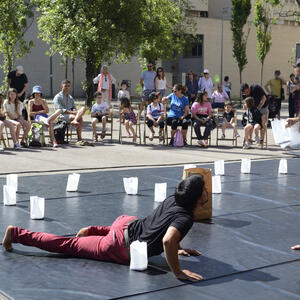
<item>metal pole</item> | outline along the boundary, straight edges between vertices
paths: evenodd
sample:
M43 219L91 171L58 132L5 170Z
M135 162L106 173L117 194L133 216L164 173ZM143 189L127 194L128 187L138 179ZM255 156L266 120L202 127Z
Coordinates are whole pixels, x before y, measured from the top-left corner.
M53 65L52 56L50 56L50 96L53 97Z
M222 85L223 81L223 35L224 19L224 7L222 10L222 24L221 29L222 27L221 32L221 67L220 82Z

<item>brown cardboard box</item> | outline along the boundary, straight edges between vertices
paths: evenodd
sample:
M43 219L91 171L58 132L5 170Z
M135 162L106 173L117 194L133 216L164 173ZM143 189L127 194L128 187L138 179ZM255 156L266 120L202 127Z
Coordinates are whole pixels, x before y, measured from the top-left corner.
M211 169L195 168L191 168L193 169L186 169L183 171L183 175L182 179L184 179L194 174L200 174L204 177L205 185L206 189L208 193L208 201L203 207L203 211L202 209L198 216L196 216L196 221L207 219L210 219L212 216L212 173Z

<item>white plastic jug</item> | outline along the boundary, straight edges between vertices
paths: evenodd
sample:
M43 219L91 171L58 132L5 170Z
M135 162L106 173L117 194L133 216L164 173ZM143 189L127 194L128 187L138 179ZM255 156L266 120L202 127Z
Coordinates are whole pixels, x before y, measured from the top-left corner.
M224 160L219 160L214 162L214 167L215 175L219 175L223 176L225 172L224 171Z
M133 270L142 271L147 269L148 264L147 247L147 243L145 242L135 241L131 243L130 248L130 269Z
M241 162L241 173L242 173L246 174L251 172L251 159L249 159L245 158L247 159L242 159Z
M15 189L17 192L18 190L18 175L16 174L10 174L6 176L6 185L11 187Z
M74 192L78 191L78 187L80 178L80 174L73 173L68 176L68 180L67 184L66 191L70 192Z
M221 177L218 175L214 176L212 176L212 193L214 194L218 194L222 193L221 181Z
M4 185L3 188L3 199L4 205L5 205L9 206L16 205L16 191L13 187L6 185Z
M128 195L136 195L138 192L138 177L132 177L128 178L123 178L123 182L125 191Z
M45 198L41 198L37 196L30 196L30 215L31 219L44 219L45 209Z
M155 183L155 196L154 201L157 202L162 202L166 199L167 193L167 183Z
M278 173L281 174L287 174L288 172L287 159L281 159L279 163Z

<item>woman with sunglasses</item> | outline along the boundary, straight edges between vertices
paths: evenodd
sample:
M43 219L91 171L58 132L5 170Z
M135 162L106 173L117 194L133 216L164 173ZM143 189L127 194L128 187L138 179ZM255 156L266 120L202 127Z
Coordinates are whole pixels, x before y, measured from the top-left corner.
M160 68L157 68L155 79L154 78L156 92L160 92L161 97L164 97L166 93L166 88L168 88L173 89L167 85L167 81L165 75L164 69L162 67L158 67Z
M182 85L176 84L173 88L173 92L168 96L163 98L161 102L166 103L170 99L170 108L167 119L167 125L171 126L171 139L169 145L173 146L175 134L178 126L182 126L182 134L184 142L184 145L187 145L186 140L188 125L189 124L187 118L189 111L189 102L187 98L183 94L184 89Z

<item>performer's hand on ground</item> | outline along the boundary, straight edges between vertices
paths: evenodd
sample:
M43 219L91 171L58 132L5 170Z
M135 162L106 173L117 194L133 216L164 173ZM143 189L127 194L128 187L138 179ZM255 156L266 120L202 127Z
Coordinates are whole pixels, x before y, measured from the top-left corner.
M300 245L296 245L290 248L293 250L300 250Z
M176 276L178 279L183 280L194 281L192 282L196 281L203 280L203 277L200 275L196 273L194 273L188 270L181 270L180 274Z
M88 235L88 227L84 227L86 228L81 228L78 232L76 236L77 237L83 237Z
M198 251L193 249L181 249L179 250L178 251L178 255L191 256L191 255L193 256L197 256L201 255L201 252Z

